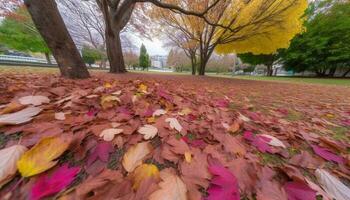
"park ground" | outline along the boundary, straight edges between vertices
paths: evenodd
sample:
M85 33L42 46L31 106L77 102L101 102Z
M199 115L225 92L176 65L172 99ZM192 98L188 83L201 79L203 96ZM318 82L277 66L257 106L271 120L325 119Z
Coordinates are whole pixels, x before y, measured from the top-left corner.
M205 190L210 183L205 166L211 163L202 157L210 157L226 166L237 177L242 197L258 196L262 199L284 199L286 194L279 187L286 187L285 182L306 179L319 184L314 171L319 167L334 174L346 184L349 184L350 122L350 93L349 80L309 79L290 78L240 77L236 78L207 76L203 77L195 76L145 73L109 74L102 71L93 71L91 79L81 80L60 79L55 69L33 68L24 68L17 70L0 67L0 105L4 105L23 96L30 95L42 95L50 98L50 103L41 106L44 110L30 122L23 125L7 126L0 128L0 132L5 133L0 142L1 148L20 143L29 148L45 136L55 136L65 133L74 138L80 148L71 148L59 158L60 163L68 163L81 168L79 178L63 196L89 195L98 188L88 188L92 180L87 180L88 175L98 177L102 170L105 177L107 168L119 173L117 182L127 182L132 180L125 171L124 156L133 156L129 151L132 146L146 141L136 131L145 124L150 124L158 128L158 135L151 140L153 151L142 158L144 162L155 164L159 169L170 168L176 171L185 183L192 199L197 199L208 194ZM109 159L90 162L91 155L96 153L93 147L101 142L100 133L112 123L125 131L113 139L113 146ZM262 146L259 139L260 134L270 135L282 142L282 146ZM183 130L173 129L163 121L167 118L176 118ZM17 195L23 195L33 182L25 181L19 186ZM165 109L167 113L160 116L152 117L152 112L158 109ZM66 118L61 122L52 116L58 112L65 113ZM125 186L125 192L138 196L137 192ZM12 189L18 177L6 186ZM327 151L332 158L325 156L322 152ZM270 174L276 178L269 179Z

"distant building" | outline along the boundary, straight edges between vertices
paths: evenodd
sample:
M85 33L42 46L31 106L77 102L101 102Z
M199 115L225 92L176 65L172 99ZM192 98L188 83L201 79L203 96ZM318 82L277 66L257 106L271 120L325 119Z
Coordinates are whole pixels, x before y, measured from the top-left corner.
M151 67L160 68L165 68L166 66L167 60L167 56L156 55L154 56L149 57L151 58Z

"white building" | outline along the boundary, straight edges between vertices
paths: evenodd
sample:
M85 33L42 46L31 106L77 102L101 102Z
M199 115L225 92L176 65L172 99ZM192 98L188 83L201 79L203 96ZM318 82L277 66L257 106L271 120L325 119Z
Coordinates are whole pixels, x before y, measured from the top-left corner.
M160 68L165 68L166 66L167 60L167 56L156 55L154 56L149 57L151 58L151 67Z

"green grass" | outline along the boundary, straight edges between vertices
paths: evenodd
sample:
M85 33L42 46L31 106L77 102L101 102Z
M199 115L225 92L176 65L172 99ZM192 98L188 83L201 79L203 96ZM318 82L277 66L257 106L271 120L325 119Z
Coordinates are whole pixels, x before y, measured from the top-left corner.
M350 79L332 78L318 78L290 77L275 77L257 76L235 76L232 78L249 80L266 81L275 81L284 82L301 83L316 84L335 85L350 86Z

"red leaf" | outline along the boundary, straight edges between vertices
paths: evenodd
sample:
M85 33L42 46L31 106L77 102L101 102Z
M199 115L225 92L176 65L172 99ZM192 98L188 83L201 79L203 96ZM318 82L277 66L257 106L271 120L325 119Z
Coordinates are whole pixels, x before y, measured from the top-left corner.
M246 140L250 141L252 145L256 147L260 152L264 153L269 152L269 153L273 153L273 152L272 148L268 145L268 142L272 139L261 136L255 136L252 132L248 131L245 131L243 136Z
M240 195L238 187L238 183L236 178L230 171L220 164L209 165L209 172L213 174L214 176L211 181L211 184L208 190L209 195L206 200L240 200Z
M74 180L75 176L79 173L80 169L79 167L74 167L70 168L69 169L67 163L59 168L50 175L46 174L42 176L39 177L32 188L31 193L31 199L34 200L38 200L44 197L47 197L59 192L66 187Z
M90 155L87 162L87 166L89 166L95 161L98 159L104 162L107 162L109 157L109 154L113 152L114 149L112 144L108 142L102 142L104 143L100 143L94 148L93 152Z
M299 182L287 182L284 186L284 188L287 194L288 198L288 200L315 200L316 198L316 191L312 190L310 187L303 183Z
M316 154L320 156L326 160L335 162L339 164L343 164L345 163L345 159L335 154L328 149L320 147L316 145L311 145L313 149L313 150Z

